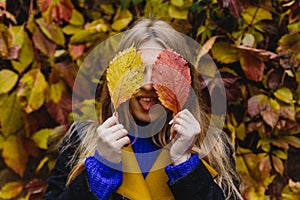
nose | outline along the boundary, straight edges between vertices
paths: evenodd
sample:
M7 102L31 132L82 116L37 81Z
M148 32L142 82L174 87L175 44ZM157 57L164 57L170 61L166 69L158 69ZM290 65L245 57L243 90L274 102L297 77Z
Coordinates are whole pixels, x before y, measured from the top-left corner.
M143 88L147 90L152 90L153 88L153 84L151 79L153 66L151 65L152 66L147 66L145 67L144 76L143 84Z

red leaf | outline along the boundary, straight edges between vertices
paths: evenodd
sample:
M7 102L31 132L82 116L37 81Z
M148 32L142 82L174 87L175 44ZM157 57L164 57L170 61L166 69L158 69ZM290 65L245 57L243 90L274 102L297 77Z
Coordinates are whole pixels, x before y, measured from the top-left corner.
M57 122L60 124L68 124L69 120L68 119L69 114L72 110L72 99L70 94L63 92L60 101L57 103L56 103L52 101L51 100L46 103L46 106L47 110L50 114L55 120Z
M40 0L39 3L40 8L43 13L47 11L48 9L52 9L48 12L48 16L45 17L50 20L46 22L51 22L53 18L59 24L61 24L63 19L64 20L68 22L69 22L72 16L72 11L73 13L74 6L71 1L72 0L60 0L59 4L57 5L56 1L50 0Z
M56 67L60 74L61 78L64 78L67 83L69 87L73 88L76 76L78 69L78 67L73 63L65 62L56 63Z
M182 56L171 50L167 49L162 51L158 57L155 63L152 73L152 81L157 92L160 100L163 105L167 108L175 113L179 112L186 102L189 94L189 89L191 81L190 71L188 65L188 63L184 60Z
M53 0L40 0L39 3L39 7L40 5L41 12L45 12L48 8L50 5L52 1Z
M252 80L257 82L262 81L264 73L265 65L264 63L259 57L252 53L248 52L241 52L240 62L246 76L249 80Z
M45 191L47 184L43 181L39 179L31 179L29 183L28 182L26 186L25 187L25 188L29 194L34 194L43 193Z
M73 60L75 60L81 56L83 55L85 49L85 45L83 44L79 45L70 45L69 48L70 55L71 55Z
M60 19L64 19L65 21L69 22L72 16L72 14L74 7L71 1L72 0L61 0L59 8Z

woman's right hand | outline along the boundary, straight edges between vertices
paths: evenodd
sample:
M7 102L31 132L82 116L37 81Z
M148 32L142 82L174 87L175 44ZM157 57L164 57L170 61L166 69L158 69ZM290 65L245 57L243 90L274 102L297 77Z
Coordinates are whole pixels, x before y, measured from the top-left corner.
M98 135L98 139L97 150L100 155L106 159L111 162L117 163L121 162L121 152L122 147L130 143L130 139L129 139L127 130L123 127L123 125L118 123L118 121L117 116L113 116L109 118L104 122L104 123L97 128Z

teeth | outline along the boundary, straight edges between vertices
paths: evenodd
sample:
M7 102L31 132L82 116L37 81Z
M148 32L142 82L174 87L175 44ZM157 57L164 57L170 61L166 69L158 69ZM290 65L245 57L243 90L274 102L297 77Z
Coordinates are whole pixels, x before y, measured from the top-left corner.
M153 101L154 99L155 98L142 97L141 100L147 102Z

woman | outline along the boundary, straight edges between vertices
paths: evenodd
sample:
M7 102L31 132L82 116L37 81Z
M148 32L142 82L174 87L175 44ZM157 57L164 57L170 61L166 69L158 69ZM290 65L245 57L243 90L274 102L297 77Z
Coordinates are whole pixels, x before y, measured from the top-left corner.
M177 112L172 111L160 100L157 83L155 86L154 68L157 64L158 59L167 48L175 56L181 55L185 59L189 60L188 48L178 33L167 23L159 20L143 19L136 24L133 28L127 31L119 46L120 51L133 47L140 53L144 67L143 85L126 101L121 104L114 113L111 108L111 95L107 78L104 75L99 89L101 106L99 121L95 122L90 121L74 123L64 141L52 175L48 181L49 185L44 199L155 199L241 199L238 187L238 177L235 167L232 149L222 132L215 137L217 143L202 160L194 150L200 149L209 126L209 121L200 88L198 73L192 66L188 65L190 85L194 93L190 92L188 98Z

